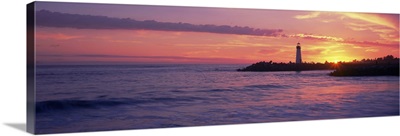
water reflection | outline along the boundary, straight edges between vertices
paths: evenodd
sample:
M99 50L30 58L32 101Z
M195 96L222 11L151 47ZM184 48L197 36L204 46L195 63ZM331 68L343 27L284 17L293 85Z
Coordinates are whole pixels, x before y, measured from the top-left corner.
M98 67L86 67L72 66L68 68L60 67L38 69L37 83L38 95L37 100L43 105L42 112L37 114L38 129L49 132L75 131L77 125L84 124L87 131L111 129L126 129L183 126L211 125L239 123L267 122L358 117L399 115L399 77L331 77L327 75L330 71L276 72L239 72L233 71L239 66L231 66L232 70L215 70L215 66L183 65L181 66L155 67L118 66ZM103 126L95 124L108 124ZM51 109L52 106L57 108Z

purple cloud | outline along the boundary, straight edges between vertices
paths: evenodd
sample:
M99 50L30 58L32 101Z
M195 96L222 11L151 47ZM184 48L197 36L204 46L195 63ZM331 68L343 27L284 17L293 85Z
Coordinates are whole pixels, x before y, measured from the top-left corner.
M245 27L239 26L217 25L208 24L200 25L178 22L179 23L164 22L160 22L153 20L148 20L140 21L129 18L114 18L105 16L101 16L85 15L54 12L46 10L41 10L36 12L36 23L38 26L55 27L63 27L81 29L120 29L143 30L173 31L192 32L203 32L225 34L251 35L258 36L278 36L284 30L280 29L263 29L253 28L246 26Z

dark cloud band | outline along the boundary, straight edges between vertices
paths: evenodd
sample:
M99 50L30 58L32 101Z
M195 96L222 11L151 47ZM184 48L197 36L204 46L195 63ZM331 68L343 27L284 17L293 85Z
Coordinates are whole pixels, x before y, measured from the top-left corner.
M63 58L105 58L124 59L146 59L165 60L181 60L179 61L186 60L196 61L200 61L219 62L217 61L231 62L244 61L244 59L224 58L219 58L215 57L211 58L198 58L194 57L176 56L133 56L119 55L115 55L95 54L81 54L69 55L49 54L43 54L37 56L44 57Z
M105 16L82 15L78 14L72 14L56 12L53 12L45 10L41 10L36 12L36 23L38 26L57 27L62 27L82 29L119 29L142 30L174 31L193 32L203 32L225 34L251 35L260 36L278 36L284 30L280 29L259 29L255 28L238 26L218 25L207 24L205 25L198 25L186 23L181 23L159 22L154 20L150 20L140 21L128 18L113 18Z

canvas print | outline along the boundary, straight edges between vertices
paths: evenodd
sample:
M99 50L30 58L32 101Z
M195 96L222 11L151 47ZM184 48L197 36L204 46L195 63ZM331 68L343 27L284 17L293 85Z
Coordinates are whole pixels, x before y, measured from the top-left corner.
M255 9L164 6L43 2L28 3L27 49L28 99L28 132L39 134L134 129L162 128L214 125L329 119L386 116L399 116L399 14L306 11Z

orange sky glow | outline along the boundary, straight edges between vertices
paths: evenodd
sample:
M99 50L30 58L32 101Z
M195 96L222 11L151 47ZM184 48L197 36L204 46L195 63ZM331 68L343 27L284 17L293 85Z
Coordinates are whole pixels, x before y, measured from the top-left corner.
M72 4L57 5L46 3L37 3L37 11L44 10L51 12L48 14L89 15L120 19L132 19L140 21L149 20L160 22L170 22L177 26L189 23L193 29L180 28L172 29L167 29L155 26L142 28L128 29L120 28L113 25L97 27L93 24L78 26L68 26L56 21L43 23L35 28L37 64L64 63L173 63L228 64L248 64L260 61L289 62L294 62L297 42L301 43L303 61L310 62L321 62L350 61L357 59L382 57L388 55L399 57L399 15L391 14L328 12L293 11L273 10L206 8L195 8L148 6L94 5L85 4L78 6ZM201 29L202 25L220 26L225 25L231 27L218 31ZM245 33L250 27L253 31L264 30L262 34L253 32ZM103 12L108 8L113 9L112 12ZM53 19L49 17L44 19Z

